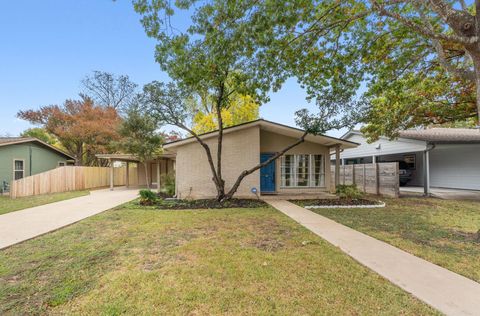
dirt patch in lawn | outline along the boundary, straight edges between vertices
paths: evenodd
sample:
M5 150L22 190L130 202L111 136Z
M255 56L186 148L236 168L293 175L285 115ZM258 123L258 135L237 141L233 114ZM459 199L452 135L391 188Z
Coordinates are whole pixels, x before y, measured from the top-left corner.
M373 200L366 199L319 199L315 200L291 200L289 201L302 207L307 206L353 206L360 205L358 206L365 205L380 205L382 202Z
M186 209L212 209L235 208L254 208L265 207L268 205L261 200L253 199L233 199L226 201L222 202L212 199L200 199L198 200L161 200L157 202L156 207L160 209L179 209L177 210Z

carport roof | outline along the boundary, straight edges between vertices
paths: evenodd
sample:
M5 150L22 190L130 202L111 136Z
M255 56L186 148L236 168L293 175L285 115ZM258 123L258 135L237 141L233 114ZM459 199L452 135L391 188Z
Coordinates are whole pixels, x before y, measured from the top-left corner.
M456 128L427 128L429 129L415 130L409 130L401 131L399 134L400 137L405 138L425 141L429 142L456 143L475 143L480 142L480 129Z

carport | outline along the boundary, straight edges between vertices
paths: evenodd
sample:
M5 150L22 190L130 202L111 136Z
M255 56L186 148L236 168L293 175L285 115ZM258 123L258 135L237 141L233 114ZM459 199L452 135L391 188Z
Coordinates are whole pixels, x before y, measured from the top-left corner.
M96 157L100 159L105 159L109 161L110 171L110 190L114 190L114 166L115 162L121 162L126 164L126 187L128 188L132 185L143 187L147 186L147 180L148 182L148 187L155 187L158 192L162 189L163 183L161 183L162 177L174 174L175 162L175 155L171 154L164 154L166 153L157 155L154 159L149 160L144 163L136 156L127 154L97 154ZM131 164L136 164L136 175L131 176Z
M403 161L411 167L413 176L408 186L422 187L425 195L431 195L431 188L439 188L473 190L480 190L480 170L478 162L480 155L480 129L444 128L429 128L429 129L401 131L399 137L393 140L383 137L372 143L368 143L366 138L358 131L350 131L341 137L361 144L358 148L344 150L341 154L341 164L347 164L399 161Z

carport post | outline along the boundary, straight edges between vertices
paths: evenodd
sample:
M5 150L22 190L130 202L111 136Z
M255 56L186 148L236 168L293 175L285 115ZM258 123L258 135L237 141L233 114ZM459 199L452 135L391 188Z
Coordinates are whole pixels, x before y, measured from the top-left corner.
M129 188L129 163L127 160L126 165L126 188Z
M157 158L157 165L156 163L157 167L156 169L157 177L157 191L159 194L160 190L160 159Z
M110 190L113 191L114 187L114 170L113 161L112 159L108 160L110 161Z
M429 166L429 150L425 150L423 153L423 163L424 183L424 195L426 196L430 196L430 185Z

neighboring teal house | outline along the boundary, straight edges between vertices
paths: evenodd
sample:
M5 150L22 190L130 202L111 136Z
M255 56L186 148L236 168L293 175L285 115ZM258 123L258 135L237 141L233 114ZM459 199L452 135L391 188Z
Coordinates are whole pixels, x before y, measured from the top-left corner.
M60 150L36 138L10 137L0 137L0 192L7 191L12 180L20 179L32 175L70 164L74 163L75 158Z

